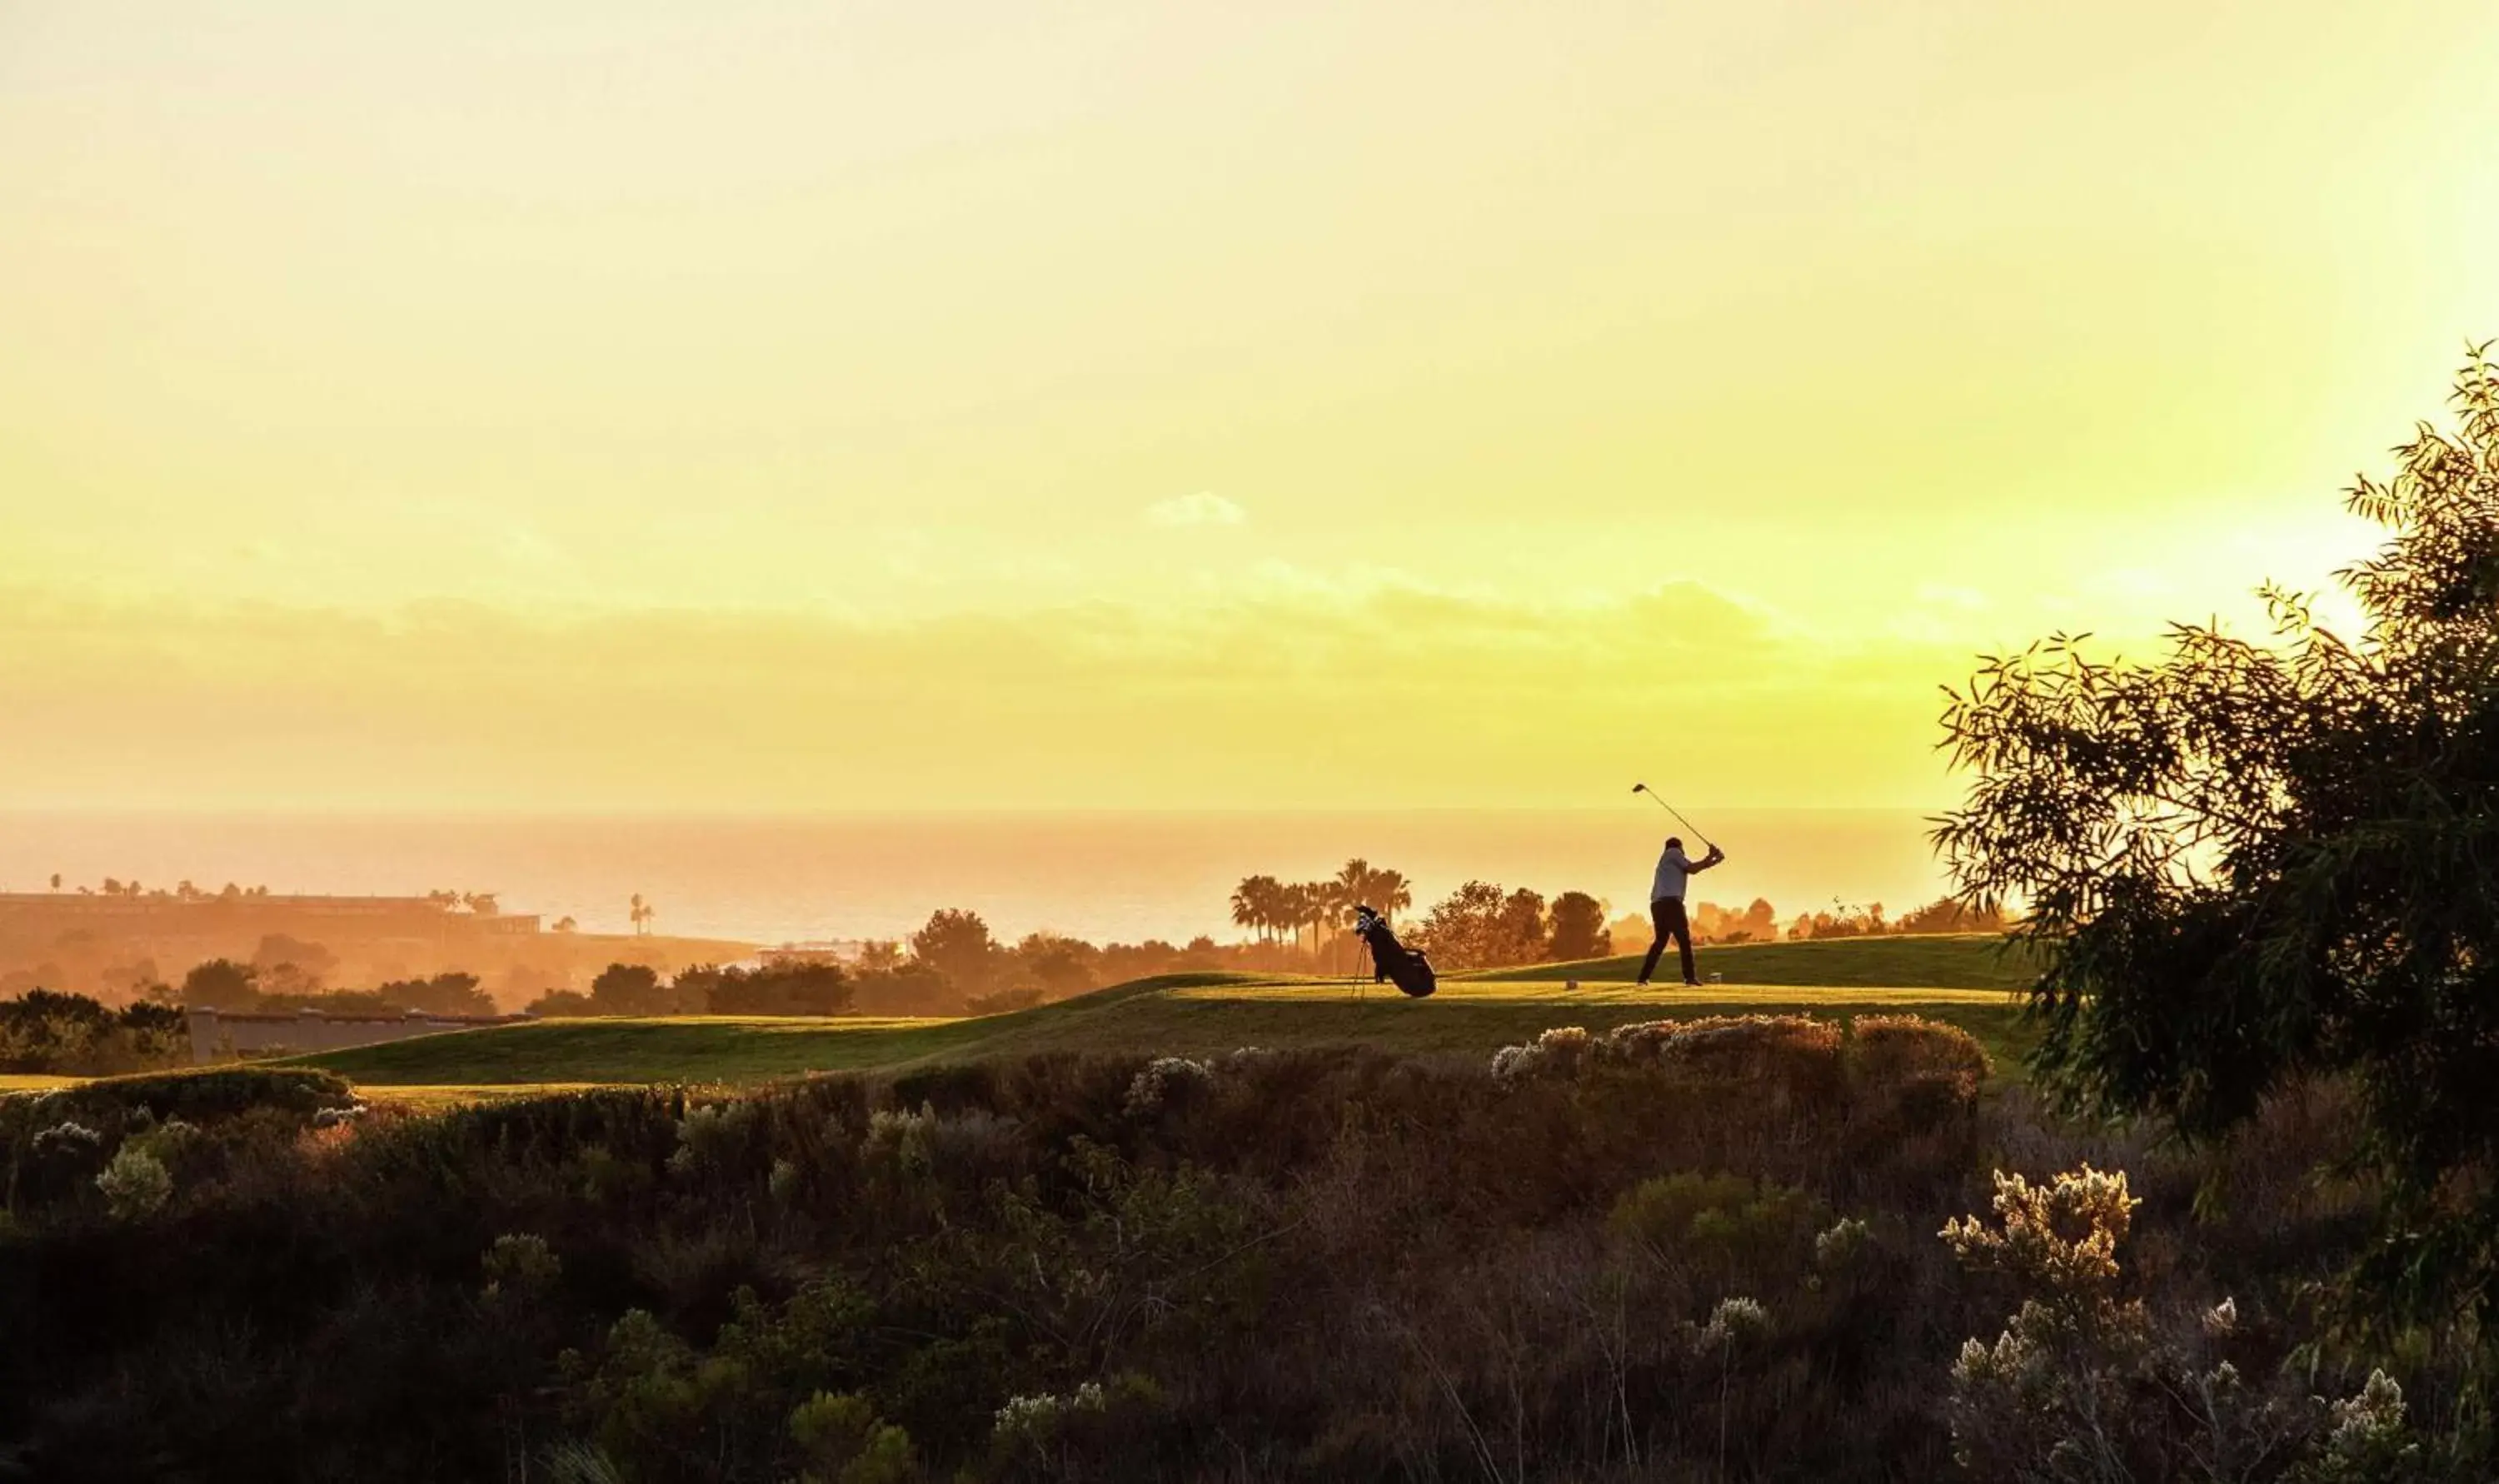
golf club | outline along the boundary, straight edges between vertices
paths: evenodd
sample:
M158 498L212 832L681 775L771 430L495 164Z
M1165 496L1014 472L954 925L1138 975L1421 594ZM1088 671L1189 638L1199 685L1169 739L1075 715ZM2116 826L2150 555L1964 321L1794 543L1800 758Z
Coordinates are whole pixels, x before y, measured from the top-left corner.
M1660 795L1643 783L1635 783L1633 792L1644 794L1656 802L1688 830L1705 847L1714 849L1709 840L1693 824Z

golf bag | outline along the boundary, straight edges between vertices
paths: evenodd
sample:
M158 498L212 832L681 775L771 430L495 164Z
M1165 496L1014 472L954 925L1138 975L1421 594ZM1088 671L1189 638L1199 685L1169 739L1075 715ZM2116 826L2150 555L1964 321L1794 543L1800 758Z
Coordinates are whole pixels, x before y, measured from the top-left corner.
M1408 949L1397 941L1385 918L1368 906L1358 907L1354 930L1372 953L1376 982L1390 981L1409 997L1422 998L1434 994L1438 983L1425 952Z

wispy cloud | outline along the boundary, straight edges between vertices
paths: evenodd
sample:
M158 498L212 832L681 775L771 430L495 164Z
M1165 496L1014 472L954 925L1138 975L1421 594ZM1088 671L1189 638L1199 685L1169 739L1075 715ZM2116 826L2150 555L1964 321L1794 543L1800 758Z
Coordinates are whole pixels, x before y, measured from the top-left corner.
M1359 593L1252 590L1151 607L1101 601L876 625L807 612L656 610L554 617L454 602L370 613L258 605L113 604L57 592L0 588L0 713L45 720L14 735L0 807L95 802L517 807L896 807L1053 803L1092 808L1564 803L1669 758L1731 802L1858 803L1935 793L1932 687L1966 676L1966 654L1895 635L1860 634L1845 648L1786 631L1772 618L1694 583L1634 596L1547 607L1393 584Z
M1243 525L1248 519L1247 511L1236 502L1211 492L1202 491L1158 501L1148 506L1145 513L1150 524L1165 528Z

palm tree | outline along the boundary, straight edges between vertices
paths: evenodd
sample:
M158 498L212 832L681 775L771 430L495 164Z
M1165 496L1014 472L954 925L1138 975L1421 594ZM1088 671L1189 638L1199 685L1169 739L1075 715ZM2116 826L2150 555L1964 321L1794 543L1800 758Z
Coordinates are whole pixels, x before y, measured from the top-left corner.
M1236 924L1258 931L1262 941L1272 941L1272 930L1282 923L1282 885L1274 878L1263 874L1243 878L1231 899L1232 919Z
M1290 919L1294 928L1296 946L1299 946L1301 929L1306 926L1311 930L1310 952L1314 959L1322 952L1325 927L1336 916L1337 887L1333 881L1295 884L1289 887L1291 908Z
M1366 861L1358 857L1347 861L1336 878L1322 885L1327 906L1327 926L1343 928L1350 926L1354 910L1370 901L1369 887L1374 874Z
M1273 887L1273 918L1278 927L1289 936L1293 947L1298 950L1301 916L1303 910L1302 889L1298 885L1279 882Z
M1368 901L1393 923L1396 913L1412 908L1413 896L1411 884L1399 871L1382 869L1374 873L1367 893Z
M656 908L638 892L632 895L629 917L637 935L646 933L650 922L656 918Z
M1261 887L1265 878L1250 875L1240 882L1230 899L1231 919L1236 925L1255 931L1263 931L1263 894Z
M1333 882L1341 897L1353 904L1368 903L1370 890L1375 874L1365 857L1354 857L1347 860Z

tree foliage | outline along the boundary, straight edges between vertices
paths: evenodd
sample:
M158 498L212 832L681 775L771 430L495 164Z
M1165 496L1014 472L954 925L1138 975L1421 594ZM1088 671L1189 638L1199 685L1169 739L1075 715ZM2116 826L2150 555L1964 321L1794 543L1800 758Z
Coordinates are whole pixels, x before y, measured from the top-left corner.
M643 1016L668 1014L676 1008L657 971L651 966L615 962L600 973L594 980L590 999L593 1013L603 1015Z
M1543 896L1526 887L1507 891L1496 884L1469 880L1433 907L1412 936L1445 969L1470 969L1534 962L1544 958L1548 939Z
M944 975L958 990L970 994L989 984L999 950L987 923L975 911L941 908L910 939L913 958Z
M170 1064L181 1058L188 1048L187 1028L180 1010L145 1000L115 1009L83 995L36 989L16 998L0 1000L0 1072L108 1074Z
M259 995L258 971L251 965L224 958L213 958L194 965L186 974L179 990L179 1003L184 1006L234 1009L249 1008Z
M2378 553L2338 574L2364 618L2355 639L2331 631L2299 595L2264 589L2277 631L2256 643L2207 626L2175 626L2166 654L2151 664L2103 661L2065 636L1985 664L1966 691L1950 694L1944 724L1955 761L1972 776L1965 806L1942 820L1935 837L1963 898L1983 909L2009 902L2028 910L2021 934L2047 952L2033 1001L2046 1028L2037 1062L2052 1082L2085 1107L2166 1114L2189 1136L2214 1136L2247 1120L2268 1094L2308 1073L2348 1074L2360 1095L2362 1154L2385 1181L2382 1247L2360 1274L2420 1311L2461 1302L2499 1315L2499 367L2475 350L2455 384L2453 432L2421 425L2399 450L2392 481L2358 480L2347 504L2387 532Z
M680 1002L697 1002L708 1014L746 1016L834 1016L850 1010L855 992L844 966L831 962L795 962L755 968L698 966L679 974L670 988Z
M1556 962L1604 957L1612 952L1612 936L1606 925L1604 904L1586 892L1574 890L1561 893L1552 903L1547 956Z

